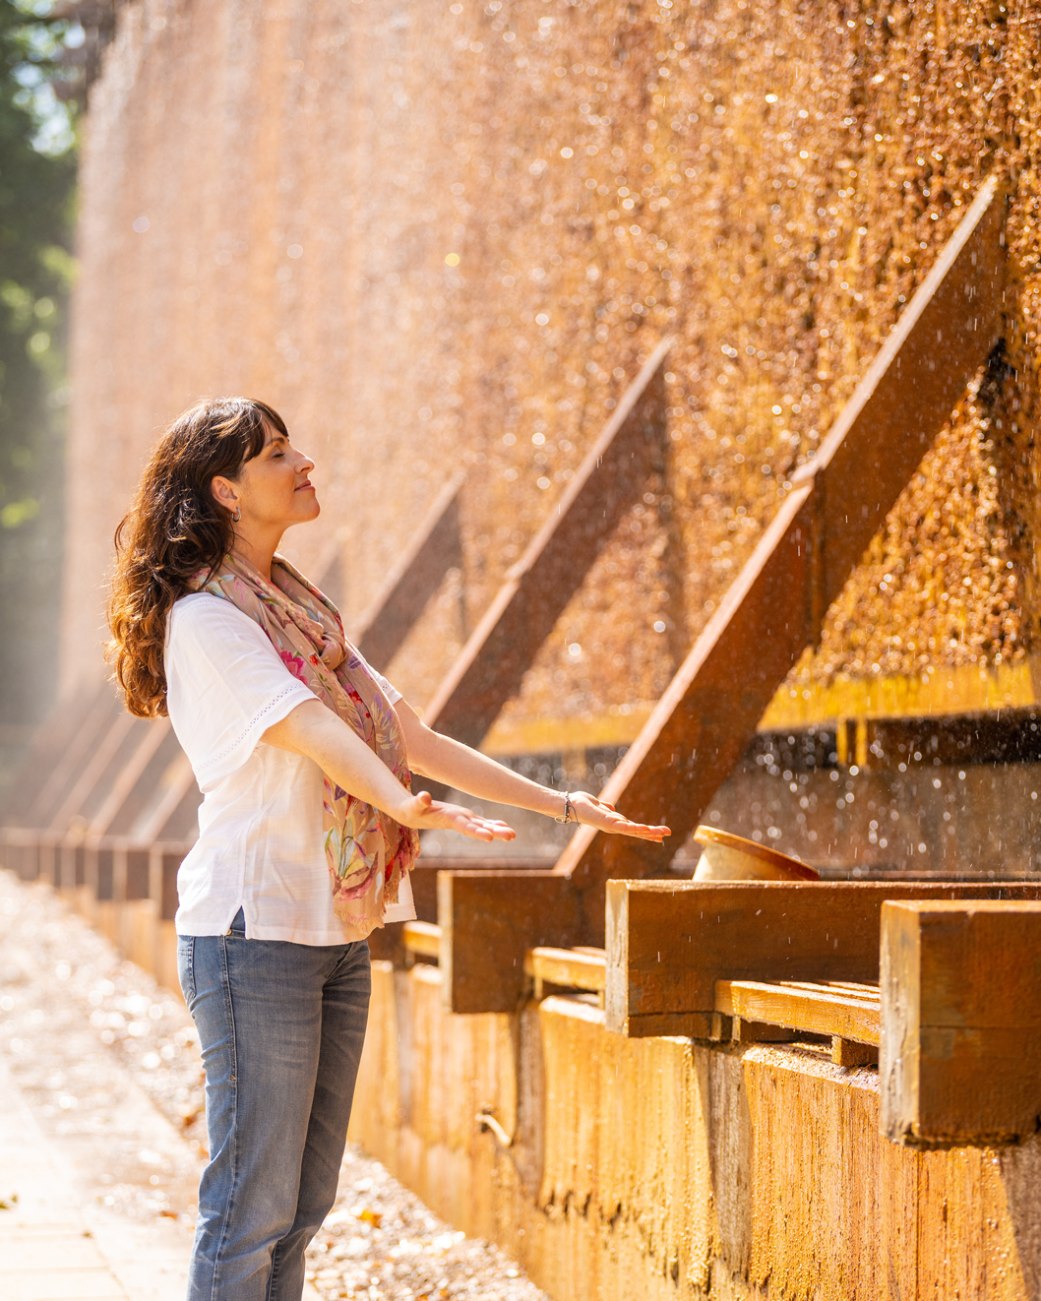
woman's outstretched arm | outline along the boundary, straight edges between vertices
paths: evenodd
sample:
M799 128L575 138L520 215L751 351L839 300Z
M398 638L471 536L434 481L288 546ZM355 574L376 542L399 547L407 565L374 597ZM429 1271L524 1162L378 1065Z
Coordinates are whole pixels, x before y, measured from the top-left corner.
M405 700L399 698L394 705L405 735L409 764L414 771L480 798L558 818L565 813L565 795L514 772L489 757L454 739L443 735L426 726ZM570 792L570 806L576 821L605 832L661 842L671 832L667 826L653 826L630 821L613 807L587 792Z
M516 832L504 822L484 817L462 806L432 799L428 792L410 793L383 762L348 725L319 700L308 700L298 705L283 719L266 730L262 738L266 743L309 757L334 781L347 792L382 810L403 825L420 829L445 829L482 841L513 840Z

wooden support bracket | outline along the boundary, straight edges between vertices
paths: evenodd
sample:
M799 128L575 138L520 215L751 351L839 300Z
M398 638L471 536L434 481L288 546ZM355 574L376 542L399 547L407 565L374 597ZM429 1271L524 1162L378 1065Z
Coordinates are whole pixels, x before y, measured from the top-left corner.
M532 540L520 561L513 567L446 678L442 681L425 711L426 722L469 744L479 743L507 701L518 691L522 678L634 496L643 491L649 449L659 442L664 425L662 406L662 375L672 340L666 338L650 356L570 482L554 512Z
M465 478L461 473L446 484L432 506L426 519L388 577L375 602L360 618L354 640L361 652L369 662L377 666L388 665L420 616L432 593L437 590L449 569L462 561L459 515L460 497Z
M1034 1136L1041 1125L1041 902L891 902L883 906L881 962L882 1036L880 1063L881 1127L885 1136L899 1143L929 1147L1006 1143Z
M602 793L641 821L669 823L674 833L667 847L633 843L580 829L558 862L557 869L573 878L586 895L586 913L591 925L602 908L603 883L613 877L659 875L699 820L710 799L744 751L771 699L808 643L813 640L828 609L963 392L989 356L1003 329L1005 196L993 178L984 185L814 457L794 478L792 489Z
M61 700L37 730L4 802L3 823L24 827L48 828L54 811L116 713L116 702L110 684L100 681L93 690L84 689L72 697Z

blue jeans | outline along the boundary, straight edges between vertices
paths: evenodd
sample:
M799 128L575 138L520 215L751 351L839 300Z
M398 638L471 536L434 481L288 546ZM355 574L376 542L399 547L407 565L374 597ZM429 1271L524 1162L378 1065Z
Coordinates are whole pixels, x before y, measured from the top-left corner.
M304 1251L334 1202L368 1012L371 976L366 941L333 946L314 946L246 939L241 910L226 936L179 937L178 962L182 990L201 1037L210 1158L201 1178L198 1223L189 1278L188 1301L298 1301L304 1288Z

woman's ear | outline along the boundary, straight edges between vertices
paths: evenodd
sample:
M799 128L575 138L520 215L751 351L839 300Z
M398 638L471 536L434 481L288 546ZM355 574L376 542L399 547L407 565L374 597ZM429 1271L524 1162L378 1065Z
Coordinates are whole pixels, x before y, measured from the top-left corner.
M210 489L213 496L218 505L232 514L238 509L239 503L238 490L232 481L221 475L217 475L211 480Z

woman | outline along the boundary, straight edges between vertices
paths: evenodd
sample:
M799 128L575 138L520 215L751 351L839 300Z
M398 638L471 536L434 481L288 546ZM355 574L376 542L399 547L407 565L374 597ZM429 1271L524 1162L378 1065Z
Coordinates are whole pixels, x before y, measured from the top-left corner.
M178 873L179 975L202 1042L210 1155L200 1186L199 1220L190 1272L189 1301L283 1301L303 1295L305 1249L333 1203L370 999L367 936L376 925L415 916L408 879L422 829L439 828L488 842L515 837L507 823L410 789L410 769L479 797L607 831L660 841L669 829L633 823L589 793L552 791L425 727L410 705L346 642L336 609L277 553L285 528L319 515L310 458L293 446L280 415L262 402L232 398L200 403L176 419L156 446L131 510L120 524L110 612L115 670L129 709L140 717L168 714L202 790L198 838Z

